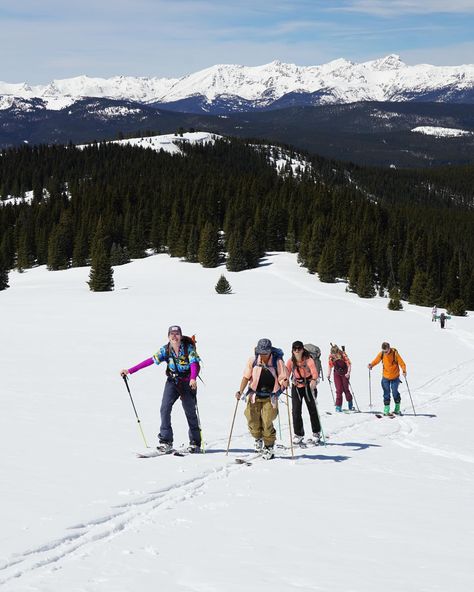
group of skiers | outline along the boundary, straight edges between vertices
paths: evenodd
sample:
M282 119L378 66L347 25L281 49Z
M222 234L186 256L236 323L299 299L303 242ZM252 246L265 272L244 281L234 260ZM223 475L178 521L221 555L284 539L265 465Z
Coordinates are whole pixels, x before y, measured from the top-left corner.
M317 386L322 377L319 348L295 340L292 345L291 356L285 364L282 350L274 347L270 339L261 338L254 349L254 355L248 359L239 388L235 395L237 401L246 400L245 415L250 433L254 439L254 448L265 459L273 459L276 436L276 430L273 424L278 415L278 397L291 386L293 441L295 445L302 444L305 435L302 416L303 400L309 413L313 444L319 444L322 432L317 403ZM168 330L168 343L151 357L128 369L122 369L120 373L123 378L153 364L165 362L167 376L160 409L161 421L157 451L163 454L173 452L173 433L171 421L171 413L174 403L180 398L188 423L189 444L187 451L191 453L201 452L202 438L197 402L197 380L200 369L200 359L197 353L194 339L183 335L180 325L171 325ZM385 416L390 414L390 396L395 402L394 414L400 414L400 395L398 391L400 367L406 377L406 365L397 350L384 341L379 353L368 365L369 370L382 361L383 368L382 384ZM333 375L336 392L335 411L341 413L344 393L350 411L354 409L350 383L351 363L344 349L331 344L327 375L330 384Z

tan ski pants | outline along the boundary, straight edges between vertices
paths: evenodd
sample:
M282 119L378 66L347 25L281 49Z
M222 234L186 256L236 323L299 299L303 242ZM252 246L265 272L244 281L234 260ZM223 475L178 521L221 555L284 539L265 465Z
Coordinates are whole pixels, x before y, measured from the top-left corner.
M272 406L270 398L257 398L253 404L249 399L244 413L248 422L248 427L251 434L255 439L263 438L265 446L273 446L276 439L276 431L272 423L278 415L278 408Z

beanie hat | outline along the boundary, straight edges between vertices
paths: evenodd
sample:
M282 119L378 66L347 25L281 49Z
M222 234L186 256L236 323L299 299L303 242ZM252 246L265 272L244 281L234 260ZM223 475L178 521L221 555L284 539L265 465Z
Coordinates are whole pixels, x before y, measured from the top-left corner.
M298 341L294 341L292 345L292 350L294 350L296 348L302 348L303 350L304 346L303 343L301 341L297 340Z

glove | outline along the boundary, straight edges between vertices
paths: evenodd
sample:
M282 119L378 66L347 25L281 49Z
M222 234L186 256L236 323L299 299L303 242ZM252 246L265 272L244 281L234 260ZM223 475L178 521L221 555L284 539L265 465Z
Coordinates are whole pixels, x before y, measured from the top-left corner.
M350 377L350 372L349 372L345 374L345 376L348 380Z

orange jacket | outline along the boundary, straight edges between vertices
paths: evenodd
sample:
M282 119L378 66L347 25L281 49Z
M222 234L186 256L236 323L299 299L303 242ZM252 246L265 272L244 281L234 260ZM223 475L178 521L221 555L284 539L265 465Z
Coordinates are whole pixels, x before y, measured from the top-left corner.
M382 359L383 367L383 377L389 380L392 380L398 378L400 374L400 366L405 374L406 370L406 365L404 361L396 349L392 348L386 353L381 351L371 363L371 366L376 366Z

